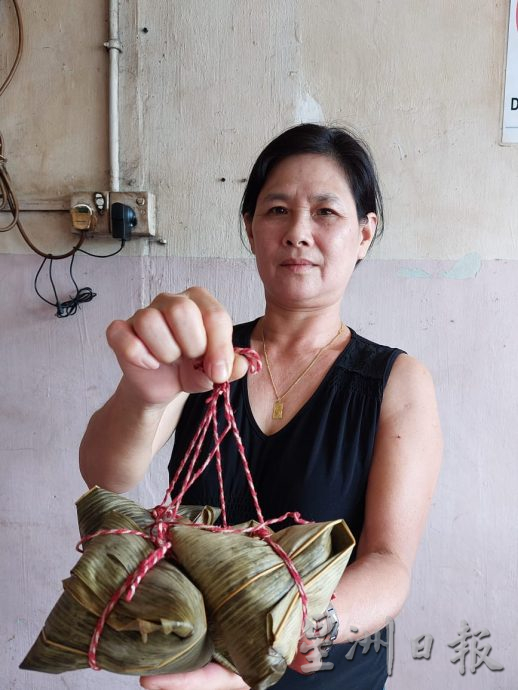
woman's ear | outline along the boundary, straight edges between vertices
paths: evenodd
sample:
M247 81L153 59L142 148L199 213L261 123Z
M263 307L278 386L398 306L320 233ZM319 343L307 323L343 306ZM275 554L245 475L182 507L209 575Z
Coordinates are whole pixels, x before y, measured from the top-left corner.
M360 242L358 252L358 260L364 259L374 237L377 225L377 217L375 213L370 213L360 222Z
M252 225L253 217L248 213L243 213L243 220L252 253L256 254L255 253L254 242L252 230Z

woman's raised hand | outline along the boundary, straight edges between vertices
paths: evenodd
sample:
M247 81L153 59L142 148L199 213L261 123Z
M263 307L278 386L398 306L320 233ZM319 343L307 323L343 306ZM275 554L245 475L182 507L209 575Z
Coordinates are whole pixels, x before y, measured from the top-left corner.
M210 390L213 384L236 379L246 374L247 363L245 358L234 354L232 342L232 322L227 310L204 288L192 287L179 294L160 293L148 307L138 310L132 317L125 321L118 320L111 323L107 330L107 339L116 356L124 376L125 385L147 405L166 405L180 392L192 393Z

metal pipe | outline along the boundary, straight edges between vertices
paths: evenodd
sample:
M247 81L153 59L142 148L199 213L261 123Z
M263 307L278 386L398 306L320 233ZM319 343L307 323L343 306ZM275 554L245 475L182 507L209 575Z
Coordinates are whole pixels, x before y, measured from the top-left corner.
M104 43L109 53L109 143L110 165L110 191L120 191L119 141L119 99L118 95L119 85L119 55L122 51L122 46L119 37L119 0L109 0L109 41Z

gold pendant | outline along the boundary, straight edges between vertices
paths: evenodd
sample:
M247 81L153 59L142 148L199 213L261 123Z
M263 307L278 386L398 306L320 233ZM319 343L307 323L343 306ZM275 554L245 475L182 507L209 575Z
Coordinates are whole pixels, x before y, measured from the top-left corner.
M283 417L283 405L282 401L278 400L276 400L273 406L272 415L272 419L277 420L282 419Z

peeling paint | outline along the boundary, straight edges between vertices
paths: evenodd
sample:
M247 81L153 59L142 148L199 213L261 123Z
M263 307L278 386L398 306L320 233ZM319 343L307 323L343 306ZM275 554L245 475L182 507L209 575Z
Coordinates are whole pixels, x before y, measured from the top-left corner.
M295 117L297 121L303 122L324 123L325 121L324 114L321 105L306 91L300 94L295 110Z
M398 270L398 275L409 278L429 278L433 275L424 270L417 268L403 268Z
M481 267L481 256L476 252L472 252L467 254L457 261L452 268L444 272L439 273L439 277L443 277L458 280L473 278L477 275Z
M399 143L400 142L395 142L395 144L397 147L399 152L400 160L407 158L407 154L404 151L402 147Z
M415 278L419 279L424 278L443 278L457 280L461 280L470 279L476 277L481 268L482 262L481 256L476 252L472 252L465 255L460 259L456 261L454 265L449 269L445 271L440 271L436 273L431 273L419 268L402 268L398 270L398 275L407 278Z

